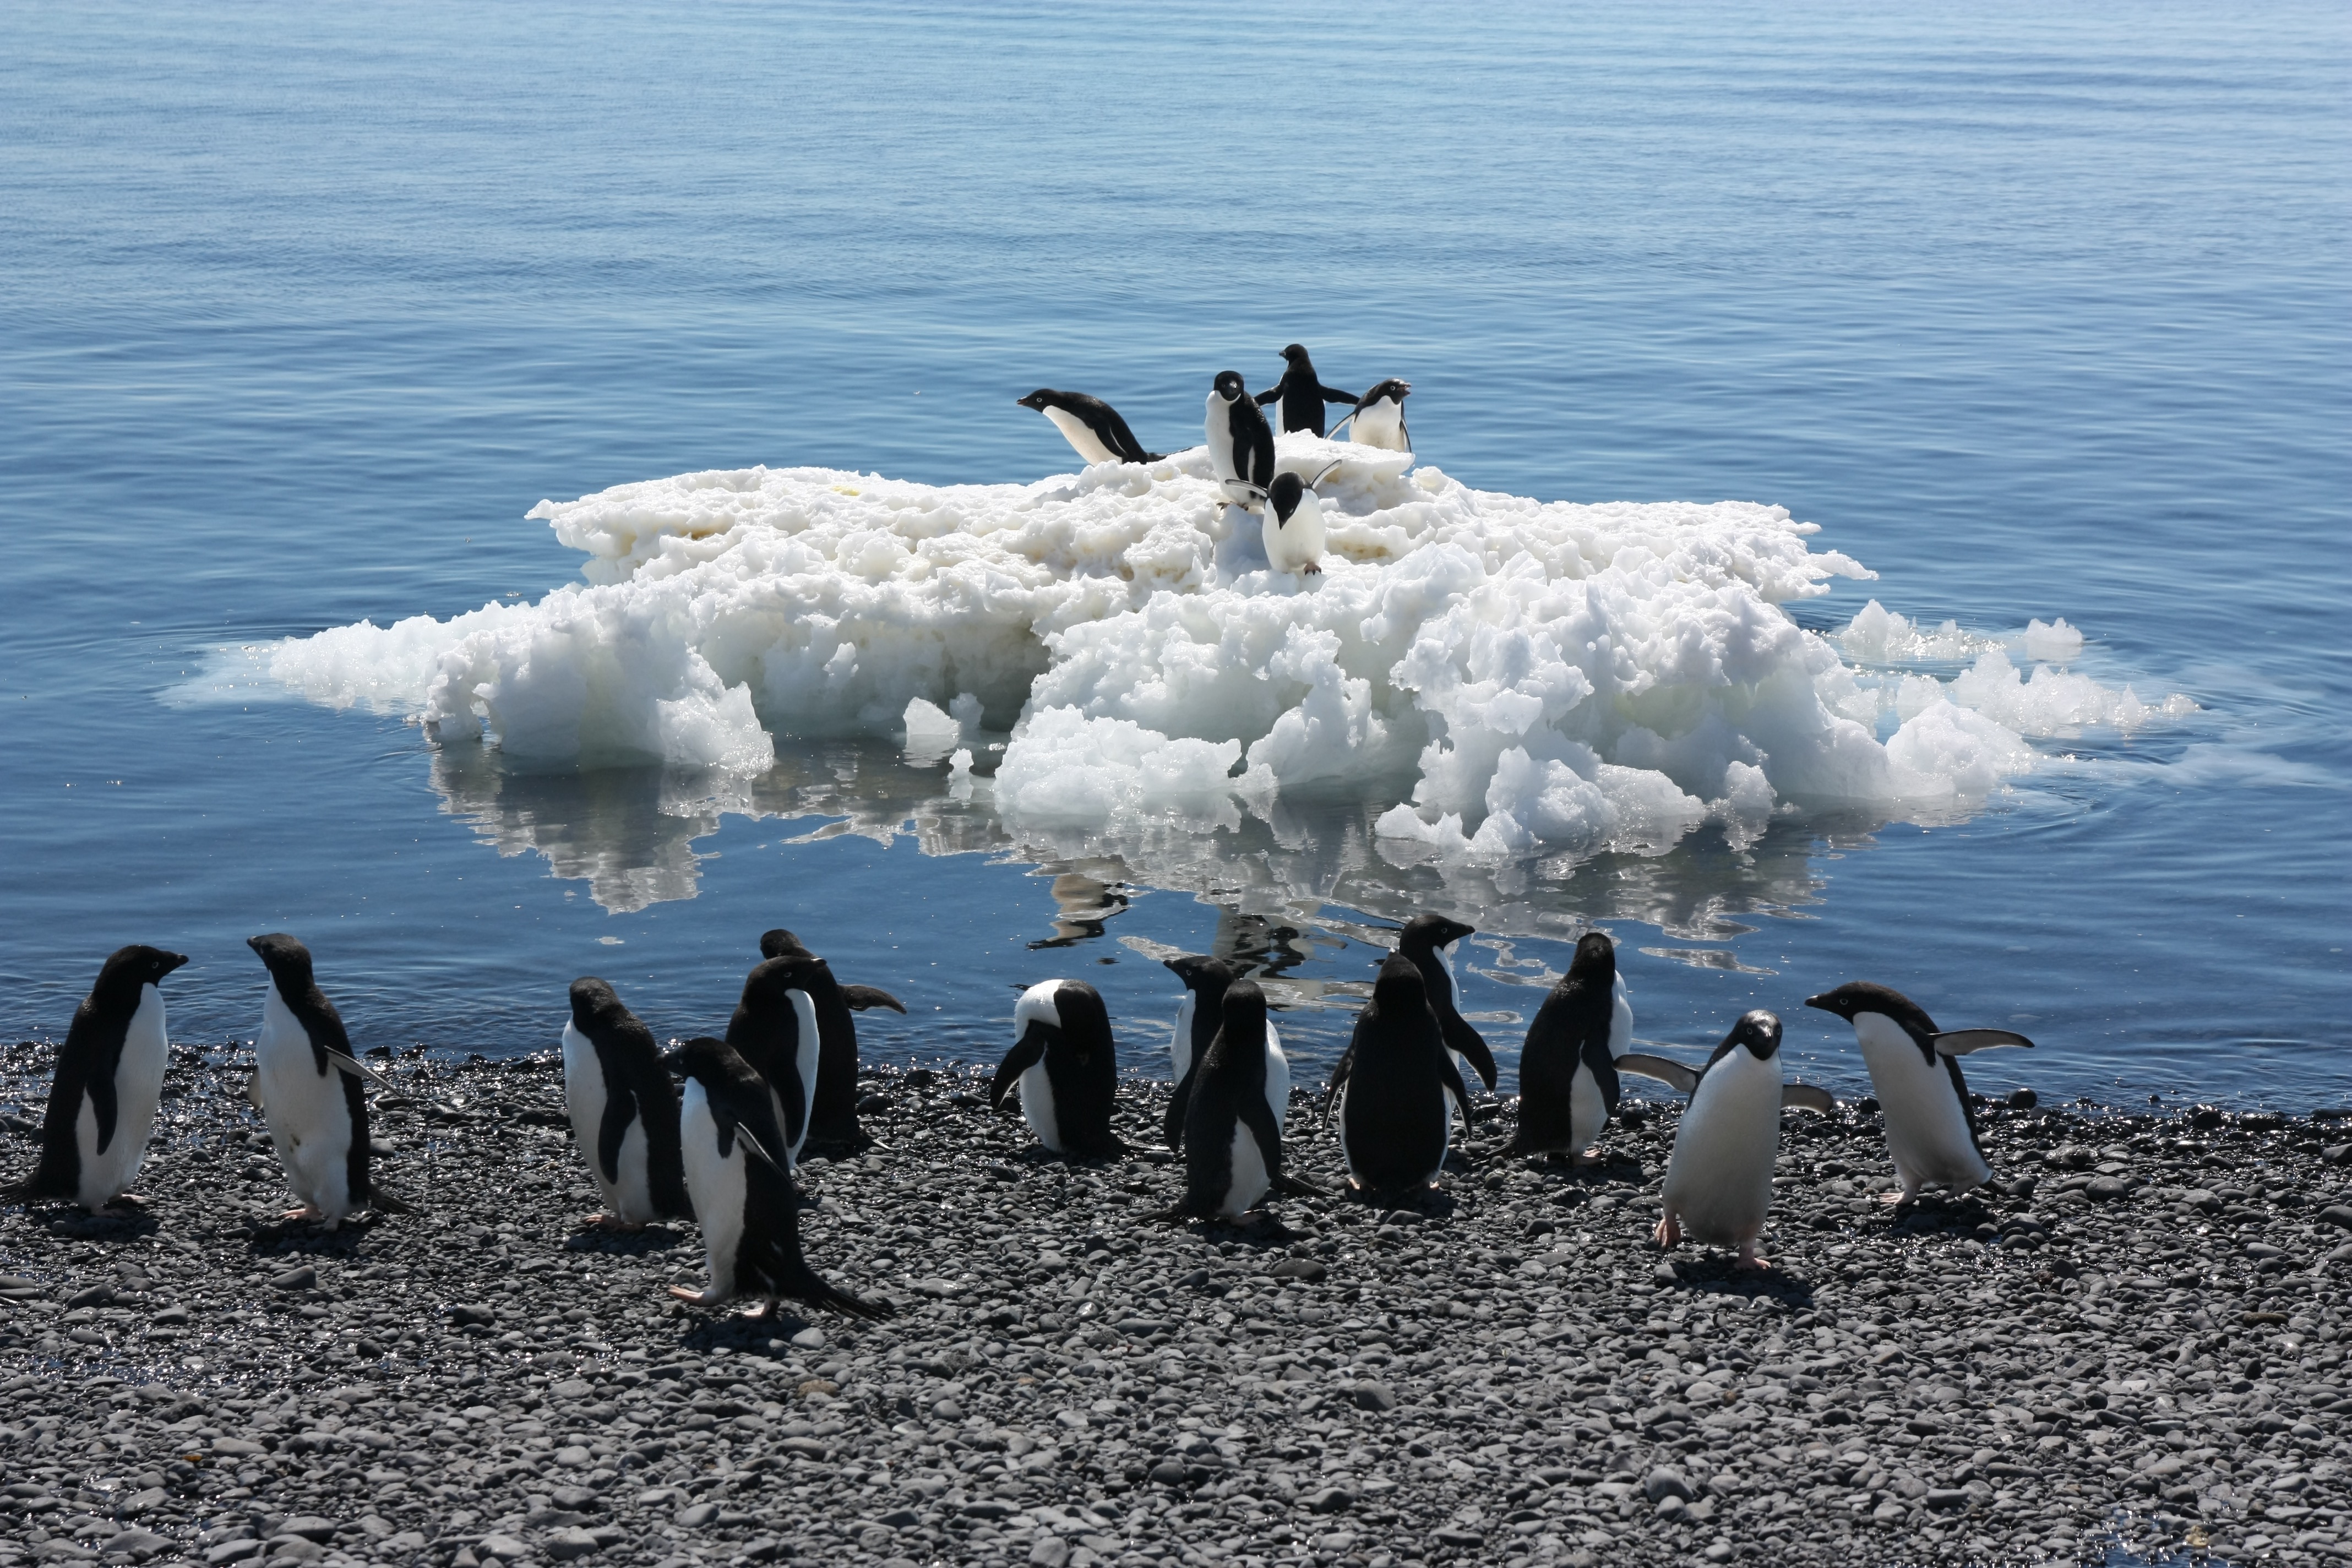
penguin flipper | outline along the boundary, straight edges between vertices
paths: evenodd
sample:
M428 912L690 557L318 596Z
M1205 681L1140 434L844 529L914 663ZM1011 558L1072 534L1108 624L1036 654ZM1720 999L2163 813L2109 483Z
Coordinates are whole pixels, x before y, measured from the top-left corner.
M1277 1183L1282 1179L1282 1139L1271 1107L1262 1094L1247 1095L1236 1112L1238 1121L1248 1129L1255 1141L1270 1181Z
M91 1072L83 1086L95 1122L97 1152L103 1153L111 1143L118 1125L118 1105L113 1071Z
M370 1079L380 1087L388 1090L395 1087L373 1068L348 1053L331 1047L326 1048L326 1055L332 1065L343 1071Z
M1171 1152L1181 1152L1184 1127L1200 1061L1195 1058L1172 1093L1163 1121L1163 1133L1165 1141Z
M1332 1109L1351 1074L1354 1059L1353 1040L1335 1068L1328 1083L1321 1107L1321 1118L1324 1124L1328 1125Z
M1001 1064L991 1085L990 1100L992 1108L1001 1107L1006 1095L1022 1074L1039 1064L1045 1058L1048 1035L1053 1031L1050 1026L1033 1020Z
M1695 1092L1701 1074L1684 1064L1644 1053L1630 1053L1616 1059L1615 1066L1619 1073L1631 1072L1665 1083L1685 1094Z
M371 1181L367 1204L380 1213L391 1215L410 1215L420 1212L415 1205L385 1191L380 1184Z
M2034 1048L2034 1043L2023 1036L2011 1031L1991 1028L1978 1028L1940 1033L1932 1037L1935 1051L1948 1058L1968 1054L1982 1049L2007 1047Z
M599 1126L595 1159L607 1182L618 1184L621 1150L629 1126L637 1120L638 1110L634 1093L625 1085L608 1097Z
M1465 1021L1460 1021L1456 1013L1455 1018L1462 1026L1446 1043L1450 1048L1460 1053L1476 1072L1488 1091L1494 1091L1497 1079L1497 1068L1490 1049L1477 1031Z
M1451 1056L1441 1054L1441 1064L1443 1074L1443 1086L1447 1092L1453 1095L1462 1115L1465 1138L1473 1125L1470 1100L1466 1087Z
M1308 1181L1286 1173L1270 1176L1271 1186L1276 1190L1294 1197L1328 1196L1328 1190Z
M905 1015L908 1009L892 994L877 987L856 984L844 984L839 987L841 996L845 1005L855 1012L885 1008Z
M1815 1085L1793 1083L1784 1085L1781 1091L1781 1104L1784 1109L1792 1107L1804 1109L1825 1114L1834 1112L1837 1100L1826 1090Z

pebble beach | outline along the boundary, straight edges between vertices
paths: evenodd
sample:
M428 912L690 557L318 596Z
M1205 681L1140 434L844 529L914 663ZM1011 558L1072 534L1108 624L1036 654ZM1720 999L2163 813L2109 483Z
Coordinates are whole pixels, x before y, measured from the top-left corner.
M614 1236L581 1229L593 1201L551 1060L378 1059L395 1091L373 1096L379 1179L419 1211L320 1231L278 1221L288 1198L234 1049L176 1050L137 1212L95 1217L58 1205L0 1212L0 1563L187 1561L240 1568L731 1564L1247 1564L2090 1563L2120 1548L2151 1560L2319 1563L2352 1558L2344 1282L2352 1272L2352 1122L2320 1117L1987 1104L1977 1112L2000 1190L1892 1211L1876 1201L1892 1179L1871 1103L1786 1119L1765 1274L1733 1270L1726 1255L1649 1244L1676 1105L1634 1103L1598 1168L1494 1160L1513 1125L1509 1102L1484 1101L1474 1137L1418 1208L1287 1198L1248 1228L1157 1224L1181 1181L1157 1146L1165 1085L1127 1084L1118 1122L1133 1157L1081 1166L1045 1154L969 1068L868 1069L861 1114L873 1148L804 1163L803 1245L828 1280L899 1309L886 1323L712 1313L666 1298L704 1274L692 1225ZM5 1053L0 1161L29 1165L53 1048L22 1044ZM1286 1137L1293 1169L1337 1187L1338 1151L1300 1093Z

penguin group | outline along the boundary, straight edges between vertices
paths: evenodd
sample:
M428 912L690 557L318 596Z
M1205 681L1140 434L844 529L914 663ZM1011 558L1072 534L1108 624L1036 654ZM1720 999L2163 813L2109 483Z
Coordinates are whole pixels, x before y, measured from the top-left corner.
M705 1308L751 1296L769 1314L782 1298L860 1318L889 1317L892 1305L847 1293L816 1274L801 1247L797 1168L804 1152L870 1146L857 1121L856 1012L905 1006L878 987L845 984L789 930L766 931L722 1036L702 1035L663 1047L604 979L585 975L571 984L560 1049L569 1121L602 1205L583 1225L627 1231L667 1221L694 1222L702 1234L709 1284L671 1292ZM1655 1243L1720 1246L1759 1268L1783 1110L1833 1110L1825 1090L1785 1079L1779 1016L1749 1010L1698 1065L1634 1049L1633 1006L1609 936L1587 931L1528 1028L1519 1061L1516 1136L1493 1157L1596 1162L1627 1072L1658 1079L1687 1097L1663 1182ZM1461 1009L1452 952L1475 929L1444 914L1421 913L1401 927L1321 1098L1350 1193L1386 1205L1407 1204L1435 1183L1452 1151L1455 1121L1474 1125L1472 1082L1496 1088L1495 1057ZM1182 988L1171 1037L1171 1093L1161 1134L1183 1164L1183 1188L1161 1219L1240 1222L1273 1195L1327 1196L1286 1157L1292 1074L1266 995L1244 961L1190 953L1164 961ZM160 1100L169 1050L162 983L189 962L184 954L133 944L109 956L59 1050L35 1170L0 1193L0 1204L65 1200L92 1211L142 1202L133 1190ZM415 1213L372 1173L367 1089L383 1079L361 1060L302 942L282 931L249 939L266 977L249 1090L297 1203L285 1218L332 1229L360 1211ZM1919 1005L1886 986L1855 981L1805 999L1851 1026L1881 1107L1900 1204L1934 1186L1964 1191L1990 1179L1958 1058L1985 1048L2033 1045L2007 1029L1941 1030ZM1099 1162L1132 1152L1113 1127L1121 1079L1109 1012L1094 986L1052 978L1024 989L1013 1010L1013 1044L992 1075L991 1104L1014 1100L1039 1145L1066 1159Z
M1295 342L1281 350L1286 370L1274 386L1253 395L1240 372L1226 370L1214 375L1206 403L1202 441L1224 500L1258 516L1267 562L1273 571L1304 576L1318 574L1327 538L1321 499L1314 488L1336 463L1311 480L1277 468L1273 430L1262 409L1276 404L1284 433L1307 431L1318 437L1337 437L1342 429L1355 444L1409 454L1412 448L1402 405L1412 388L1403 379L1383 378L1360 396L1322 384L1307 347ZM1164 459L1143 447L1123 417L1108 402L1082 393L1040 388L1015 401L1050 420L1086 463L1150 464ZM1327 409L1335 405L1348 405L1348 412L1327 428Z

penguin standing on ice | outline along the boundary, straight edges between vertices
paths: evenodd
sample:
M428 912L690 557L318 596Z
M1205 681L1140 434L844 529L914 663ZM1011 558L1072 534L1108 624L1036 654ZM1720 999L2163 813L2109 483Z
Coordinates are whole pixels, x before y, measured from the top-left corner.
M405 1212L406 1207L376 1190L371 1182L369 1119L362 1079L376 1076L354 1058L340 1015L315 982L311 953L291 934L273 933L247 939L268 971L263 1022L255 1044L257 1070L251 1091L257 1098L289 1187L302 1204L284 1215L289 1220L316 1221L331 1230L356 1209L372 1205L382 1212Z
M1273 432L1236 372L1219 372L1206 400L1205 440L1214 472L1230 500L1245 506L1268 495L1276 472Z
M1372 1194L1406 1193L1427 1187L1440 1172L1450 1143L1453 1102L1469 1126L1468 1095L1453 1056L1445 1047L1421 969L1401 954L1391 954L1381 965L1371 1000L1362 1008L1326 1096L1327 1117L1337 1115L1341 1148L1353 1187Z
M1270 1105L1266 1071L1270 1054L1265 997L1255 982L1242 978L1225 987L1219 1004L1220 1027L1179 1089L1171 1121L1181 1115L1186 1166L1186 1196L1168 1216L1239 1218L1276 1187L1297 1194L1318 1190L1285 1174L1280 1124Z
M1049 980L1029 987L1016 1004L1013 1018L1016 1040L996 1072L990 1093L991 1107L999 1107L1017 1084L1024 1118L1047 1151L1084 1161L1125 1155L1129 1149L1110 1128L1117 1089L1117 1066L1110 1024L1102 999L1091 985L1074 980Z
M576 1139L604 1199L604 1208L584 1222L599 1228L635 1230L664 1218L692 1218L681 1166L678 1096L651 1033L620 1001L611 984L597 977L582 977L570 989L571 1016L562 1037L566 1100Z
M1319 496L1296 474L1285 471L1274 478L1263 512L1263 543L1271 569L1303 575L1320 574L1319 560L1326 549L1326 531Z
M1437 1020L1447 1049L1462 1063L1473 1068L1491 1093L1497 1080L1496 1065L1481 1035L1459 1014L1450 949L1461 940L1475 932L1475 928L1434 913L1422 913L1407 921L1401 934L1399 952L1414 964L1423 976L1429 1005Z
M1834 1100L1815 1086L1784 1084L1779 1051L1782 1030L1777 1016L1759 1008L1744 1015L1698 1072L1661 1058L1642 1057L1643 1070L1673 1069L1668 1080L1691 1096L1676 1133L1662 1190L1664 1211L1654 1236L1661 1248L1672 1248L1685 1238L1737 1250L1741 1267L1769 1268L1758 1247L1769 1208L1782 1107L1789 1104L1824 1112L1834 1110Z
M1968 1104L1969 1093L1958 1058L1975 1050L2001 1047L2033 1047L2030 1038L2000 1028L1939 1032L1926 1012L1898 991L1857 981L1807 999L1805 1005L1834 1014L1851 1023L1883 1111L1886 1142L1902 1184L1899 1192L1884 1195L1888 1203L1910 1201L1927 1185L1938 1184L1958 1192L1981 1184L1991 1175Z
M1517 1129L1509 1155L1568 1154L1580 1165L1598 1160L1595 1145L1620 1101L1619 1061L1631 1048L1633 1015L1623 982L1616 968L1613 945L1607 934L1594 930L1580 937L1569 969L1546 997L1528 1029L1521 1053Z
M184 955L133 944L110 954L89 996L78 1006L58 1055L44 1119L40 1154L31 1175L0 1192L0 1205L46 1198L70 1199L95 1215L111 1203L142 1203L130 1189L136 1178L152 1128L168 1057L165 1007L158 988L162 979L189 962Z
M1111 461L1138 464L1160 461L1162 455L1144 450L1121 416L1109 405L1088 395L1041 388L1016 401L1020 405L1043 414L1064 436L1075 450L1089 465Z
M869 1142L856 1120L858 1051L855 1013L883 1007L904 1015L907 1009L894 995L875 986L838 984L825 961L812 953L791 931L779 928L763 932L760 945L763 959L792 958L806 961L796 975L814 1011L818 1039L816 1076L808 1106L807 1139L823 1149L859 1149Z
M1332 403L1356 405L1358 396L1322 384L1306 346L1293 342L1281 351L1287 368L1276 386L1256 395L1254 401L1260 406L1280 400L1283 431L1311 430L1318 438L1326 435L1325 405Z
M1188 954L1162 962L1186 986L1186 994L1179 1005L1170 1047L1176 1088L1164 1127L1171 1150L1181 1151L1184 1123L1182 1107L1194 1069L1223 1026L1223 996L1238 980L1233 963L1210 955ZM1276 1029L1269 1017L1265 1023L1265 1094L1278 1131L1286 1123L1291 1071Z
M1369 389L1348 417L1349 439L1356 443L1391 450L1410 452L1412 448L1402 405L1412 390L1408 382L1391 378L1376 384Z
M816 1277L803 1258L798 1230L798 1207L779 1148L782 1135L772 1115L772 1097L760 1075L726 1043L705 1037L688 1041L672 1060L686 1081L681 1100L680 1133L685 1180L704 1238L710 1283L701 1292L682 1285L670 1287L672 1296L702 1306L716 1306L741 1295L763 1295L769 1300L752 1316L768 1316L779 1296L866 1319L887 1318L895 1309L848 1295Z

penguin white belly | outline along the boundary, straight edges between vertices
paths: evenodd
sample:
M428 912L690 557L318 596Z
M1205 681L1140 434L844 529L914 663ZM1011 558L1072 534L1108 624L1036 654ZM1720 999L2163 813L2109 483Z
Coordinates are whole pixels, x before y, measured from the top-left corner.
M1206 399L1204 430L1204 441L1215 477L1221 481L1231 482L1237 479L1230 419L1231 404L1213 391Z
M1401 405L1384 397L1358 411L1349 427L1349 438L1357 443L1398 451L1408 449L1403 435Z
M1605 1099L1590 1067L1580 1060L1572 1076L1570 1093L1570 1142L1574 1152L1579 1153L1593 1145L1601 1135L1606 1123L1607 1109Z
M141 1002L128 1026L114 1077L116 1116L112 1136L103 1152L96 1148L96 1119L86 1093L77 1130L81 1158L78 1200L93 1214L134 1184L152 1131L168 1056L164 1004L155 985L142 986Z
M1622 1058L1631 1050L1634 1020L1628 992L1622 973L1613 978L1611 1023L1607 1046L1612 1060Z
M1042 1062L1024 1070L1017 1081L1024 1117L1040 1142L1050 1152L1064 1152L1058 1129L1058 1122L1052 1085Z
M798 1026L796 1064L801 1084L800 1129L798 1137L789 1137L790 1122L779 1116L778 1130L788 1134L788 1167L796 1168L802 1149L807 1140L820 1057L820 1043L813 1001L804 991L795 989L789 992Z
M1318 499L1312 491L1305 491L1288 521L1280 521L1270 503L1265 508L1263 529L1264 546L1271 570L1296 574L1318 563L1326 548L1326 530Z
M1965 1111L1950 1077L1940 1059L1930 1065L1906 1032L1883 1015L1864 1013L1854 1018L1855 1036L1882 1109L1887 1144L1906 1195L1931 1183L1963 1190L1980 1184L1991 1173L1969 1134Z
M718 1155L718 1128L701 1082L689 1078L681 1095L681 1132L683 1173L704 1239L712 1295L723 1300L735 1295L735 1269L743 1229L746 1194L745 1152L739 1142L725 1159Z
M1265 1074L1265 1092L1277 1131L1283 1131L1286 1127L1290 1085L1290 1069L1275 1027L1270 1020L1266 1026Z
M320 1074L307 1031L282 1001L273 983L266 992L264 1022L256 1044L257 1067L266 1121L291 1192L305 1204L319 1210L329 1226L339 1223L352 1208L348 1163L353 1131L339 1070Z
M577 1143L590 1169L607 1213L617 1215L620 1200L614 1183L607 1177L600 1159L601 1129L607 1096L602 1068L592 1043L567 1020L562 1038L566 1103Z
M1233 1134L1229 1185L1220 1213L1227 1218L1238 1218L1263 1198L1270 1186L1270 1178L1257 1140L1245 1125L1236 1121Z
M1680 1122L1663 1187L1663 1202L1692 1238L1706 1244L1744 1249L1760 1235L1769 1208L1773 1168L1779 1140L1782 1076L1778 1058L1763 1062L1743 1048L1736 1048L1706 1071Z
M642 1118L632 1121L625 1133L617 1162L619 1179L614 1202L617 1217L630 1224L647 1225L662 1217L655 1209L650 1192L647 1143Z
M1044 410L1045 416L1056 426L1080 457L1090 465L1118 459L1082 419L1061 408L1049 407Z
M1189 989L1179 1004L1171 1047L1173 1082L1181 1083L1192 1066L1192 1030L1195 1014L1195 997Z

